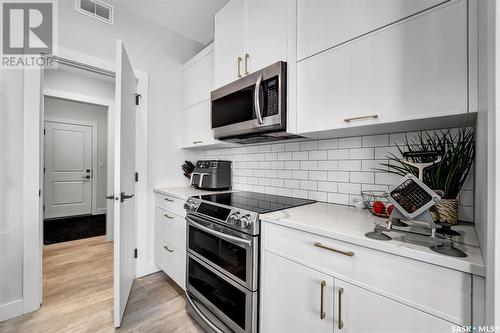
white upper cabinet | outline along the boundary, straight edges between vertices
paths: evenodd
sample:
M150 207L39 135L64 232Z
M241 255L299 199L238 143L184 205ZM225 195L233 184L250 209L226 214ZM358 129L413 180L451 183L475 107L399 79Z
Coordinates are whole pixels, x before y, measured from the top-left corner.
M348 129L365 125L388 124L397 122L467 113L468 84L467 79L467 1L461 0L445 4L364 36L301 61L297 65L297 132L301 134ZM387 1L392 4L406 1ZM313 47L304 48L310 53ZM328 35L326 29L322 35Z
M197 55L186 63L183 65L182 80L182 108L186 108L193 105L201 102L210 98L210 93L213 89L213 72L214 68L213 43Z
M243 75L244 39L244 7L243 0L231 0L228 4L221 9L215 16L214 45L214 50L215 88L218 88L235 80Z
M291 2L288 0L245 0L245 53L247 72L251 73L275 63L279 61L287 61L288 47L289 6Z
M413 15L449 0L348 0L298 0L297 37L298 41L297 52L299 61L307 57L365 34Z
M288 49L288 36L290 8L295 2L287 0L232 0L215 15L214 43L215 47L215 88L218 88L235 80L279 61L287 61Z

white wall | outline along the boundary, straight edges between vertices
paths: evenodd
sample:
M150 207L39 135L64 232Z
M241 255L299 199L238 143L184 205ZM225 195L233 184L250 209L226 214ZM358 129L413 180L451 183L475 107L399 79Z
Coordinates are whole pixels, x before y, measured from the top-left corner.
M120 5L119 1L111 1L115 8L115 24L112 26L76 12L74 8L74 0L60 0L59 5L59 46L63 49L92 56L110 62L115 62L115 53L116 39L122 39L135 68L149 73L148 158L148 188L150 195L148 199L148 217L146 221L139 221L138 239L139 247L138 273L142 275L155 270L153 254L154 234L154 205L152 189L158 185L181 185L186 183L179 168L186 155L179 148L182 129L179 125L180 121L180 82L181 64L201 49L202 45L139 16ZM15 300L22 301L22 199L21 186L23 122L23 71L6 70L0 71L1 117L0 125L2 157L1 188L1 205L6 208L0 211L1 222L0 267L0 311L4 311L8 302ZM8 314L0 312L0 320L6 318Z
M93 212L101 214L106 212L106 205L107 177L107 111L107 107L49 97L45 97L44 104L45 116L46 120L54 119L69 120L92 122L97 124L97 170L94 171L94 186L97 186L97 207L92 207Z
M22 145L23 135L22 131L23 121L23 71L11 70L0 70L0 154L1 158L0 169L0 321L17 308L16 301L22 298L22 191Z

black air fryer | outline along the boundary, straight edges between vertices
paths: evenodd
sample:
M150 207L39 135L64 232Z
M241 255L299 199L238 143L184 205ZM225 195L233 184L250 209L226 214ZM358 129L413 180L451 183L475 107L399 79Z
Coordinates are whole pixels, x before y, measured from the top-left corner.
M213 191L220 190L226 190L231 188L231 161L215 160L198 160L196 164L195 168L191 175L191 186L200 189Z

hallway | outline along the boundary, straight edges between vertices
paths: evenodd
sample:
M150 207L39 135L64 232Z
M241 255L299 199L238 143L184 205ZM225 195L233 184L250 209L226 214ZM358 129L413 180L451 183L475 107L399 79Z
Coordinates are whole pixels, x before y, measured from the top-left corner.
M96 237L44 246L44 303L40 310L0 323L0 333L66 333L115 332L113 327L113 242L106 241L104 236ZM189 318L185 310L185 301L182 290L173 283L162 271L136 280L134 283L131 295L121 328L117 332L201 332L200 328Z

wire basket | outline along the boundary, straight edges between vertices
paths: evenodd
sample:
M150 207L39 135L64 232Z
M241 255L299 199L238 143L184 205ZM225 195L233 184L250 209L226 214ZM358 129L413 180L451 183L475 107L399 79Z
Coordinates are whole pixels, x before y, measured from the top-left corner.
M387 209L388 207L392 205L388 199L388 193L384 191L362 191L361 194L363 202L366 208L374 215L379 217L388 218L390 214ZM384 207L383 212L376 212L374 209L374 202L381 202ZM377 205L381 206L380 204Z

